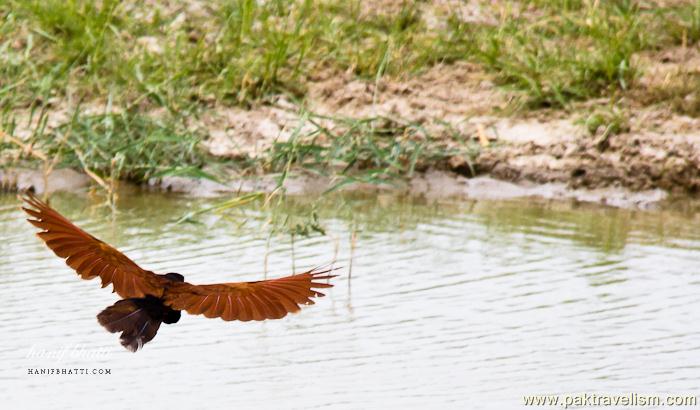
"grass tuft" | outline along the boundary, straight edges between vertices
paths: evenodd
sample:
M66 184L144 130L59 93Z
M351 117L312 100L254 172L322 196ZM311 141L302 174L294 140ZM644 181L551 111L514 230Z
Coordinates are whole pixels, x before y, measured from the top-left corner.
M71 120L39 138L39 147L52 156L59 156L63 165L87 169L103 177L131 180L141 182L153 177L172 175L192 176L214 178L200 170L205 160L199 149L200 136L183 129L173 122L166 120L156 120L152 118L128 112L93 115L81 115L76 113Z
M331 190L357 182L376 184L392 183L401 177L410 176L455 155L462 155L473 158L477 152L474 148L479 144L457 140L435 139L418 124L401 122L385 117L377 117L358 119L330 117L307 114L308 121L315 126L314 131L306 134L294 133L288 141L275 143L269 153L266 163L269 171L286 173L293 166L303 168L313 172L337 177L339 181ZM319 120L330 121L334 124L333 130L322 126Z

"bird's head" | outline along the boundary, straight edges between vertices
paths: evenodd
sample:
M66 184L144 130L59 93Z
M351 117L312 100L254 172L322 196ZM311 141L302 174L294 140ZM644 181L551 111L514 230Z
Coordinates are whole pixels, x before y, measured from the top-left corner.
M168 279L172 281L179 282L184 282L184 276L178 273L167 273L163 275L161 275Z

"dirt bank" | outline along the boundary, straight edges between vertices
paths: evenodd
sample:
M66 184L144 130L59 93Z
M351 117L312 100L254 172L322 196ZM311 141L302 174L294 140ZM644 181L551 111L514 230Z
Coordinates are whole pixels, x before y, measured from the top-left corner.
M511 181L532 181L541 183L562 182L573 188L625 187L635 191L660 188L674 193L697 193L700 186L700 125L697 120L686 118L674 118L675 130L668 127L662 131L633 129L627 133L594 139L587 135L576 135L570 138L553 139L549 138L527 138L523 141L507 141L500 146L483 150L473 163L477 173L488 174L496 178ZM543 132L556 133L561 122L551 123L541 122L517 123L510 125L495 125L494 130L500 127L521 129L521 136L534 135ZM451 169L461 173L471 172L465 163L455 160L449 164Z
M432 142L447 150L466 144L478 146L468 154L448 156L436 163L424 164L422 168L448 170L467 177L485 175L511 182L563 183L572 188L627 188L633 191L662 189L675 193L696 194L700 186L700 119L676 113L664 106L639 106L632 96L624 97L616 107L609 107L609 101L587 102L571 112L507 112L512 95L493 85L486 74L468 63L434 67L417 76L400 81L384 80L360 80L347 73L326 73L314 77L306 104L309 109L323 115L356 118L383 116L419 125L432 138ZM286 141L300 125L297 108L281 97L276 104L244 110L240 109L214 110L206 115L203 126L211 131L205 145L213 156L254 158L265 154L275 141ZM659 55L646 58L658 68L639 81L653 83L659 72L669 73L667 56ZM592 113L612 111L619 117L608 121L622 122L610 125L603 120L598 127L585 123ZM323 125L332 131L336 124L326 121Z
M556 199L570 199L626 207L649 207L663 200L666 192L692 194L700 188L700 120L656 107L625 108L625 127L607 136L602 128L590 131L581 122L582 115L559 112L532 112L506 115L510 94L494 86L486 75L473 65L459 64L436 66L421 74L402 80L359 80L350 74L327 72L314 77L305 107L320 115L360 118L383 116L420 125L441 149L448 150L466 144L477 147L472 155L448 155L436 162L419 164L423 172L393 190L430 197L507 198L533 196ZM274 103L251 108L214 107L192 122L192 127L207 135L201 146L213 157L228 161L264 162L274 142L287 141L294 133L302 138L315 127L302 121L299 107L280 96ZM275 177L259 174L252 178L237 173L234 166L222 183L176 177L151 179L150 187L198 196L211 196L234 192L269 191L275 188ZM23 188L31 186L43 192L45 182L42 172L16 169L12 164L0 177L4 186ZM302 170L284 184L289 194L321 193L334 184L333 178L307 177ZM63 170L50 174L49 189L79 189L90 183L88 178ZM339 123L321 118L318 122L332 132ZM389 189L358 184L345 189ZM582 107L581 111L592 111L596 107ZM57 116L47 126L54 126Z

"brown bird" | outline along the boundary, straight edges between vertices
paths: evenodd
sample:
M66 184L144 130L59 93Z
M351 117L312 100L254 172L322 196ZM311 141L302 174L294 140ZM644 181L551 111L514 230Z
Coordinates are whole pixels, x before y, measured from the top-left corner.
M32 208L21 208L33 218L26 220L43 231L36 233L56 255L66 260L67 265L74 269L82 279L100 278L103 288L111 283L114 291L123 298L97 315L98 322L111 333L121 332L120 341L125 348L134 352L153 339L162 323L171 324L179 321L182 311L211 318L219 317L226 321L238 320L243 321L273 319L281 319L289 313L300 311L300 304L314 304L311 298L325 296L314 289L333 287L328 283L320 282L338 276L329 274L333 269L313 269L303 273L276 279L248 282L237 282L203 285L194 285L184 281L184 277L177 273L158 274L143 269L121 252L79 228L59 213L30 193L26 193L22 200Z

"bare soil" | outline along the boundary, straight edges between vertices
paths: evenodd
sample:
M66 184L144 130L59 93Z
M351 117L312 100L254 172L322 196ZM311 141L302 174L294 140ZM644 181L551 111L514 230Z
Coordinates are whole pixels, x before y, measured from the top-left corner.
M484 175L511 182L564 183L573 188L624 187L636 191L660 188L675 193L696 193L700 188L700 119L677 114L664 106L643 106L636 104L634 95L630 95L621 107L629 124L628 129L616 135L590 134L581 123L582 114L561 112L509 113L508 105L513 96L492 84L488 75L472 65L462 63L435 67L423 73L401 80L360 80L348 73L323 73L310 79L308 107L315 112L326 115L360 118L381 115L421 124L433 137L454 144L449 138L455 133L482 143L482 150L476 158L451 157L441 163L431 164L431 168L449 170L465 176ZM281 98L275 106L266 106L245 110L215 110L205 122L211 136L206 145L212 155L230 157L259 155L277 139L284 141L299 124L294 108ZM647 74L638 80L642 84L652 84L668 78L668 74L697 59L698 50L679 49L642 57L648 65ZM588 112L597 105L606 106L608 101L582 103L581 111Z

